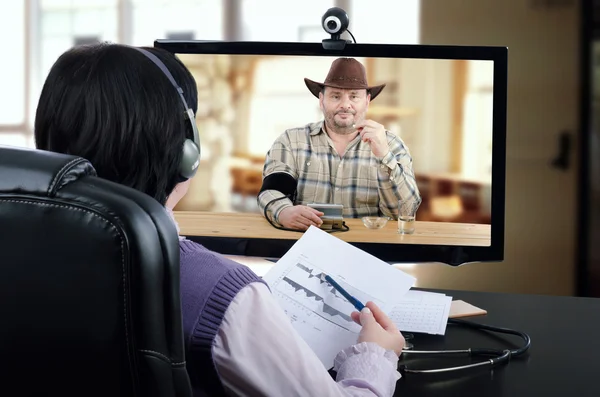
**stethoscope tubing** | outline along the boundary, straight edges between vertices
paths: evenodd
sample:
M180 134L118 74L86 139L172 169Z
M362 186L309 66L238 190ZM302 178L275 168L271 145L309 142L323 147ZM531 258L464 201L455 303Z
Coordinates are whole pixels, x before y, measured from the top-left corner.
M402 355L420 355L424 356L431 355L444 355L449 356L454 355L462 355L474 357L493 357L480 362L458 366L428 369L413 369L401 364L398 369L403 374L430 374L465 370L480 367L490 366L492 368L502 364L508 363L512 357L516 357L522 355L529 349L531 342L529 335L523 332L506 328L497 327L456 319L448 319L449 324L456 324L465 326L476 329L505 334L509 334L521 337L525 341L524 345L517 349L498 349L476 348L449 350L433 350L425 351L406 349L402 351Z

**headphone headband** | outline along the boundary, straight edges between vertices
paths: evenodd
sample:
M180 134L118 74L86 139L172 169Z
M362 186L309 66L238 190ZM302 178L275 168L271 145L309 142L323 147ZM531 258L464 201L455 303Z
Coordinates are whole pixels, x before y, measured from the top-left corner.
M169 80L177 92L185 109L184 116L189 122L192 130L193 137L193 141L186 139L183 149L183 157L180 166L180 174L183 179L186 180L194 176L199 165L200 155L200 146L199 133L195 121L195 116L193 111L188 105L183 94L183 91L177 83L168 69L164 64L157 56L146 50L138 47L131 47L142 53L158 67Z

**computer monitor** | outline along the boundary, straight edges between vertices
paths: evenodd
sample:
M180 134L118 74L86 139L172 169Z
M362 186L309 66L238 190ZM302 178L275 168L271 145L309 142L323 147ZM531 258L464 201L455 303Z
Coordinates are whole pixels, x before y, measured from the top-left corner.
M505 159L507 76L507 48L495 47L365 44L348 44L342 49L325 49L321 43L191 41L157 40L154 45L176 54L195 76L199 92L199 107L196 115L202 146L201 167L188 193L177 209L183 224L183 234L203 242L226 240L245 241L244 255L279 258L303 233L278 229L267 222L257 197L264 188L264 174L269 172L264 161L279 162L280 169L296 178L296 204L345 204L353 207L342 217L350 231L334 231L336 236L387 262L439 262L454 265L470 262L503 260L505 219ZM336 126L351 118L354 129L359 118L384 127L387 141L402 146L402 156L396 153L382 166L381 157L372 156L357 162L356 168L338 179L335 169L343 158L326 134L327 119ZM338 115L335 106L323 105L319 83L323 83L338 58L349 58L364 66L366 82L353 75L352 81L367 84L369 98L365 107ZM394 207L393 197L418 191L419 201L414 234L398 233L400 220L388 211ZM365 226L362 218L365 214L390 218L383 228L373 230ZM318 189L327 189L330 200L323 199ZM395 178L391 188L386 177ZM345 79L334 73L333 79ZM294 167L286 169L286 162Z

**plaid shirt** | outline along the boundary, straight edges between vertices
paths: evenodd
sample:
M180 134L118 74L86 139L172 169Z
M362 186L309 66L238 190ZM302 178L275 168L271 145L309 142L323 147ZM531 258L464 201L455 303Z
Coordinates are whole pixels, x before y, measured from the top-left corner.
M297 200L294 204L288 199L277 200L269 206L268 214L277 224L280 211L288 206L313 203L343 204L343 216L347 218L357 218L365 216L387 216L397 219L398 213L398 200L403 199L411 199L420 204L421 200L412 167L412 159L408 149L400 138L387 130L386 133L390 152L381 160L374 156L368 143L362 141L359 135L349 144L343 157L338 155L330 138L322 129L323 121L288 130L278 137L267 154L263 171L263 178L271 173L280 172L288 173L298 181ZM258 204L262 214L265 207L271 200L284 196L281 192L274 190L267 190L258 195Z

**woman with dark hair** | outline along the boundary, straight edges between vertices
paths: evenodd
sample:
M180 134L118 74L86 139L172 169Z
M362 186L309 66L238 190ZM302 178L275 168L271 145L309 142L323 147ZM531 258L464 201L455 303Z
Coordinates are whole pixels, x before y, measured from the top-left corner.
M397 362L404 343L403 337L386 315L371 301L362 313L352 312L353 319L362 327L357 343L340 352L335 360L336 380L332 378L314 353L294 330L288 318L272 297L267 285L247 267L227 259L195 242L180 238L181 296L187 367L194 391L215 395L315 396L392 396L398 377ZM184 118L182 100L164 72L146 55L135 48L113 44L74 47L62 55L53 66L43 87L36 113L35 138L37 148L88 158L101 177L139 190L153 197L170 211L187 192L189 181L181 177L182 148L186 139L192 139L189 121ZM185 100L195 112L197 107L197 88L192 75L173 54L154 48L143 48L162 62L182 89Z

